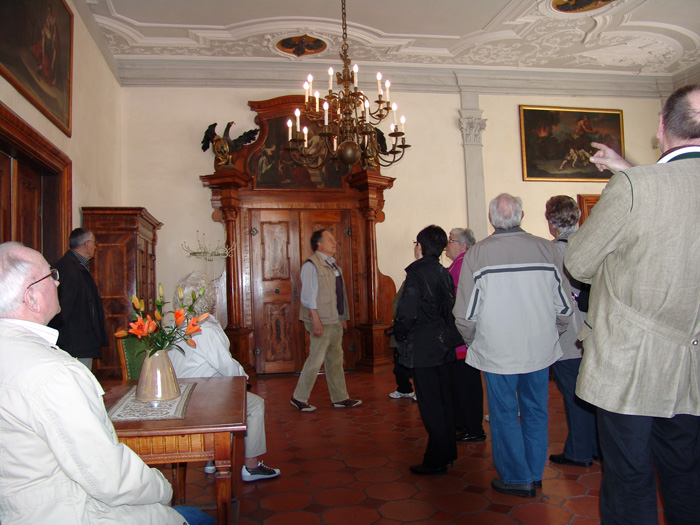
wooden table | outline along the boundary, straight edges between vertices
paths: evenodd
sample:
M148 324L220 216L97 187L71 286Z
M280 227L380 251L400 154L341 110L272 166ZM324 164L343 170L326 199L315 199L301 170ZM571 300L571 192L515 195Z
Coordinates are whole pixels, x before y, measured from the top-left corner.
M242 437L246 429L246 381L244 377L178 379L181 382L192 382L196 383L188 404L184 419L148 421L122 421L113 423L120 442L130 447L149 465L214 460L217 469L216 476L217 521L219 525L228 525L231 520L231 499L235 498L240 477L237 450L243 451ZM102 383L105 392L104 402L108 411L136 381L106 381ZM177 482L173 484L174 501L179 501L179 493L184 494L184 469L178 469Z

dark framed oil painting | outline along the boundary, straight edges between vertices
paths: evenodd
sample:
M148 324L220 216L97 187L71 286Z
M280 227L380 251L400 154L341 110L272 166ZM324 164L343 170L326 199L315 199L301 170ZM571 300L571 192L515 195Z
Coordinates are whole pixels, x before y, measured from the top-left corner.
M326 162L316 166L300 166L293 162L290 153L286 149L289 143L289 129L287 125L288 116L267 119L268 131L263 147L251 156L248 162L248 172L254 176L255 188L278 189L342 189L342 178L347 172L347 168L338 162ZM309 128L308 146L310 150L321 147L321 126L302 117L301 125Z
M64 0L1 0L0 5L0 74L43 114L67 135L71 137L72 56L73 44L73 15Z
M597 150L591 146L592 142L603 143L624 156L623 116L620 110L526 106L520 105L521 145L523 173L523 180L550 181L588 181L607 182L613 173L608 170L600 172L595 164L590 162L590 158Z

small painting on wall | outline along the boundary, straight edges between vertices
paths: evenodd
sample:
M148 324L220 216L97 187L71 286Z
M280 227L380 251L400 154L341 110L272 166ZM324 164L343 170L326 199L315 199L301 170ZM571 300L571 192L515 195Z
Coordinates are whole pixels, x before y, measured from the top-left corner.
M71 137L71 102L73 23L73 15L64 0L32 0L8 1L2 0L0 4L0 74L45 116L67 135Z
M597 151L590 143L604 143L624 157L623 119L621 110L525 106L520 105L521 144L523 172L523 180L556 181L608 181L613 172L608 171L600 172L595 164L590 162L590 157Z

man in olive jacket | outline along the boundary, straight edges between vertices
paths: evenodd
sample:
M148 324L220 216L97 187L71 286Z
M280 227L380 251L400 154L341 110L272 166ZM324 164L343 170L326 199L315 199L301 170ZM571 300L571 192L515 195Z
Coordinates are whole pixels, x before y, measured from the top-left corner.
M663 155L656 165L632 167L611 149L599 144L592 161L600 166L622 171L613 175L587 220L570 239L564 259L571 276L592 285L588 317L579 335L585 348L575 393L598 408L598 427L604 467L601 490L601 514L603 523L657 524L656 468L662 494L667 524L697 524L700 519L700 203L700 85L682 88L671 95L664 106L657 135Z
M94 257L96 249L95 235L89 230L84 228L77 228L69 235L69 249L55 265L60 274L60 285L58 290L61 312L48 324L59 331L58 346L65 349L92 370L92 360L102 358L101 346L109 344L105 328L103 307L97 286L89 270L89 260Z

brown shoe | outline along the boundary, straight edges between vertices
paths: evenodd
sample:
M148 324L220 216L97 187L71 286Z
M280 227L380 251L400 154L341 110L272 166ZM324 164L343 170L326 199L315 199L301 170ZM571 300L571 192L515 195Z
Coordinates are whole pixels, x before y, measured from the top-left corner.
M349 398L347 399L342 401L336 402L333 403L333 407L336 408L349 408L358 406L362 404L362 400L355 400L353 399Z
M292 397L290 402L292 406L293 406L302 412L312 412L317 410L317 407L311 405L305 402L299 401Z

